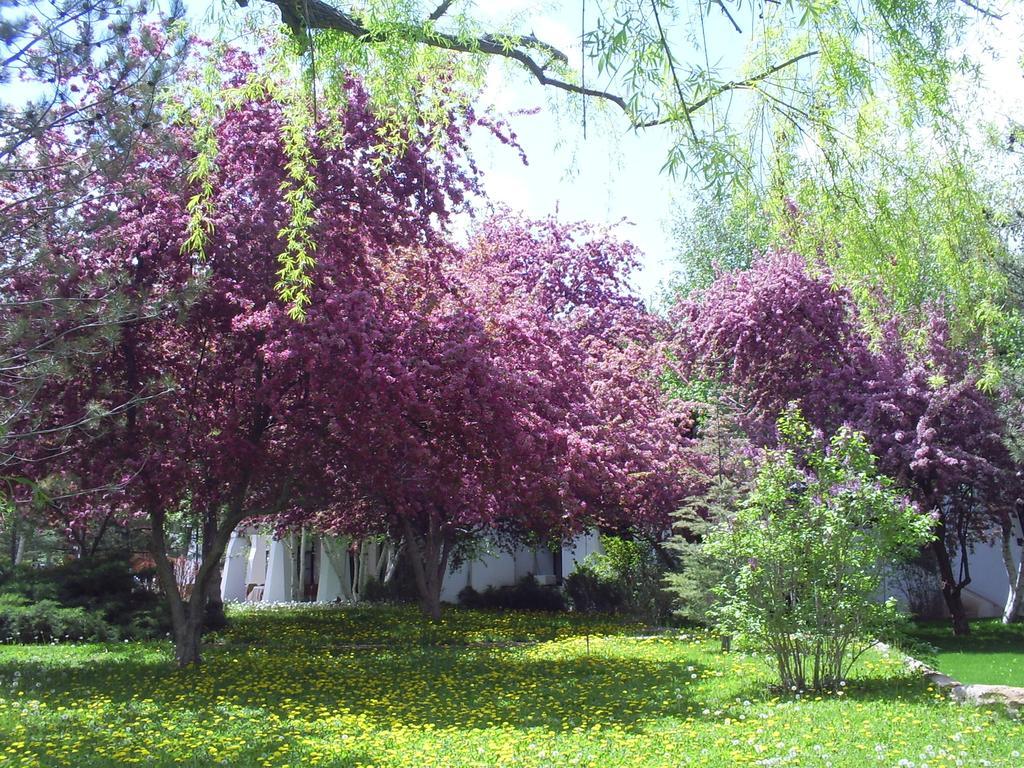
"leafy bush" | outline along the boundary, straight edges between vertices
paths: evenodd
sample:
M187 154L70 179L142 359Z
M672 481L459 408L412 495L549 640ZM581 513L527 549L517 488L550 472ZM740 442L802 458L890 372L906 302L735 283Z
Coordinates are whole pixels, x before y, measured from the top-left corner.
M480 609L502 609L553 612L565 610L566 606L565 599L560 590L554 587L540 585L533 575L528 575L513 585L498 587L489 587L481 593L469 585L458 594L459 603L465 607Z
M116 639L118 634L116 629L109 624L100 616L89 613L81 607L66 607L48 598L34 603L22 597L8 594L0 596L0 642L13 643L45 643L64 640L104 641Z
M94 558L85 558L48 568L18 567L9 572L0 584L0 596L10 596L26 604L45 604L81 611L107 626L106 637L147 638L165 635L170 627L168 612L164 603L157 594L145 588L142 582L132 574L126 559L120 556L111 555ZM59 632L46 640L59 639L66 633Z
M603 552L591 554L579 564L566 580L566 591L575 610L583 612L595 611L628 613L655 624L665 623L672 615L672 597L663 587L665 571L653 546L646 542L610 536L602 536Z
M873 458L862 435L843 429L825 447L798 412L792 409L779 418L780 449L767 453L758 471L753 492L732 518L714 529L706 541L707 551L727 563L729 575L719 590L724 602L718 613L726 631L744 636L774 656L783 687L833 688L844 679L856 658L898 618L895 600L877 602L886 570L893 561L911 558L930 535L931 522L899 498L886 478L877 477Z
M620 611L625 607L626 595L616 580L604 577L594 563L591 556L576 565L575 569L565 580L565 592L574 610L585 613L594 612L608 613Z

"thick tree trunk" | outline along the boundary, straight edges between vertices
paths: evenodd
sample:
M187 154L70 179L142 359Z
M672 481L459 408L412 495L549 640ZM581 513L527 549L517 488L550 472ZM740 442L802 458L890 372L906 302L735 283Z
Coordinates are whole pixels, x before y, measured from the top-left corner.
M428 529L423 536L416 536L409 521L403 519L403 527L423 612L434 621L441 619L441 593L446 572L452 544L450 537L443 533L437 519L432 516L428 522Z
M175 644L175 662L180 667L185 667L195 664L200 664L202 660L201 655L201 641L204 628L202 618L195 620L191 616L174 630Z
M954 577L951 560L945 542L944 530L941 526L930 546L937 562L941 584L942 595L951 616L954 635L963 636L970 634L970 629L961 595L962 588L969 583L969 578L961 582Z
M222 597L220 590L221 572L220 557L218 557L215 566L211 569L211 573L205 589L205 600L203 620L204 629L209 630L223 629L227 624L227 620ZM201 549L203 562L209 559L217 534L218 522L216 512L208 511L204 514L202 533L202 542ZM200 587L196 584L194 592Z
M218 522L214 516L214 523L210 527L209 546L204 543L201 563L197 571L189 601L184 600L178 587L166 546L165 515L163 510L150 510L153 555L158 575L170 605L175 646L175 660L181 667L201 663L201 641L212 579L220 572L220 563L231 534L244 517L242 509L248 486L247 476L240 484L231 503L225 513L224 520Z

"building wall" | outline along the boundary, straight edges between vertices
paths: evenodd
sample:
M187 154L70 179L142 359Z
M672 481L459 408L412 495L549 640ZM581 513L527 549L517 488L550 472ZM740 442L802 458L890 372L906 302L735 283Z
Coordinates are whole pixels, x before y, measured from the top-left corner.
M287 602L301 598L306 586L293 583L297 572L298 536L291 536L280 540L244 530L234 534L228 546L222 573L221 591L224 601ZM584 558L601 550L599 533L590 531L554 553L545 548L535 549L519 546L512 553L493 546L476 560L466 562L445 577L441 600L456 603L459 592L469 584L478 591L493 587L509 585L532 573L541 583L556 583L556 557L561 559L561 577L568 576ZM1000 543L978 545L969 557L972 581L962 594L969 616L981 618L1001 616L1008 592L1008 580L1002 561ZM331 558L324 555L323 543L310 537L307 547L316 548L316 602L344 600L347 592ZM907 600L896 579L886 584L885 594ZM1021 558L1021 544L1019 539L1014 542L1015 556Z
M224 600L238 602L290 602L306 592L308 585L295 583L298 566L298 536L292 535L277 540L247 529L236 532L229 543L222 571L221 591ZM511 552L495 547L484 547L484 554L478 559L465 562L456 570L447 574L442 591L442 601L456 603L459 592L468 585L481 592L489 587L510 585L528 575L533 575L542 583L553 584L557 581L556 558L560 561L562 577L569 575L577 563L591 553L600 550L599 535L594 532L583 535L557 553L545 548L534 549L520 546ZM327 556L322 540L310 538L310 545L316 553L316 602L330 602L346 598L345 579L338 573L334 561L338 559Z
M994 618L1002 615L1009 590L1009 582L1002 558L1000 540L990 543L979 543L970 552L968 559L971 581L961 594L968 618ZM895 596L908 610L916 606L924 618L940 619L949 616L940 592L940 581L935 573L932 557L929 552L925 557L927 572L924 578L906 579L898 574L888 578L881 597ZM1015 539L1013 546L1014 555L1018 562L1022 556L1020 539ZM956 557L953 563L954 576L959 574L960 558ZM929 598L927 607L922 610L921 592ZM913 589L917 597L907 594L908 589Z

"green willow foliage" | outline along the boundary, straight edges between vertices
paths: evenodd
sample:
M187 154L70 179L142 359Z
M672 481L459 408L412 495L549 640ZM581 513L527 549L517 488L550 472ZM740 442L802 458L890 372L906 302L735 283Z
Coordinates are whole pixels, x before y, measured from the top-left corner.
M814 270L825 266L836 282L849 289L858 305L860 320L876 339L888 322L898 317L912 347L924 345L924 338L912 338L925 326L929 310L940 306L949 320L954 343L974 348L976 369L984 389L994 390L1009 367L1019 367L1024 351L1021 303L1014 293L1007 267L1015 263L1015 237L1003 224L1017 208L1016 199L1000 191L1007 186L1006 169L993 173L992 147L956 143L956 137L938 137L931 131L876 127L819 157L802 155L798 149L777 154L774 180L766 190L749 189L718 206L703 204L676 225L680 270L673 290L684 293L708 285L718 269L746 269L761 251L778 249L800 253Z
M1018 356L1020 351L1007 344L1020 319L1006 301L1007 279L1000 266L1007 252L992 219L992 204L970 163L951 154L944 158L919 142L905 142L899 160L878 148L840 177L816 180L810 173L794 180L793 193L800 220L780 221L779 235L791 238L801 254L825 262L837 280L851 290L872 333L879 334L881 325L894 316L905 318L907 328L922 327L929 307L940 306L945 309L956 341L974 344L984 352L980 364L987 387L999 383L997 356Z

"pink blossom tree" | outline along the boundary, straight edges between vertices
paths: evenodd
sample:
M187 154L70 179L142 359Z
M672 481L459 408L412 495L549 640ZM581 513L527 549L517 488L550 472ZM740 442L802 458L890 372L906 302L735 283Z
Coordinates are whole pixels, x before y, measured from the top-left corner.
M665 534L671 513L684 493L688 420L672 411L657 382L663 351L657 337L661 325L632 294L624 278L632 264L632 246L592 233L584 227L527 221L505 213L485 223L466 251L443 253L408 252L387 275L387 317L393 324L367 349L366 382L357 387L368 399L339 409L337 401L324 402L323 424L339 422L357 413L374 414L353 444L331 447L332 436L320 430L315 440L345 461L334 464L320 498L312 497L284 518L287 523L308 522L323 530L349 534L386 533L404 540L426 614L440 616L440 592L453 550L462 542L479 535L559 541L593 525Z
M1004 426L990 397L980 390L966 355L951 344L941 313L933 313L925 350L910 350L893 325L874 351L860 326L849 292L833 284L827 273L812 274L797 256L778 252L759 260L750 271L724 274L703 293L677 306L677 349L682 369L687 375L720 380L749 408L743 418L751 433L770 443L774 422L788 402L796 402L813 425L829 434L844 423L867 435L881 470L898 481L921 511L935 518L935 538L929 546L935 557L945 600L957 634L969 631L960 592L970 581L967 555L971 541L989 534L1011 510L1018 493L1016 475L1003 435ZM954 575L952 564L958 553L961 571Z
M106 415L99 429L53 432L53 439L36 439L18 447L20 474L40 480L58 476L81 492L68 503L82 520L114 509L121 516L145 515L152 528L152 550L173 617L177 660L181 665L197 662L207 600L215 591L219 561L232 530L245 518L284 509L313 451L293 430L305 423L317 387L329 387L334 399L355 398L345 387L364 362L363 352L380 333L385 304L382 269L391 253L437 240L438 228L471 185L458 158L459 142L433 152L415 144L405 154L374 167L377 123L368 110L366 94L353 82L342 120L344 143L306 136L314 158L317 261L307 323L291 321L274 285L283 245L279 235L290 213L282 192L287 161L282 145L282 110L270 101L248 103L231 111L216 127L221 154L214 174L210 221L213 234L202 260L182 251L189 220L188 142L141 151L104 198L85 203L79 215L97 235L86 243L73 237L55 237L50 246L55 258L66 263L65 280L54 290L85 301L101 290L115 293L129 318L91 351L85 363L47 381L37 397L51 425L82 421L97 411ZM202 558L191 595L182 594L175 581L166 539L168 514L187 503L204 530ZM28 270L8 277L3 293L32 300L49 288L50 273ZM244 56L228 64L246 67ZM313 359L331 362L314 369Z

